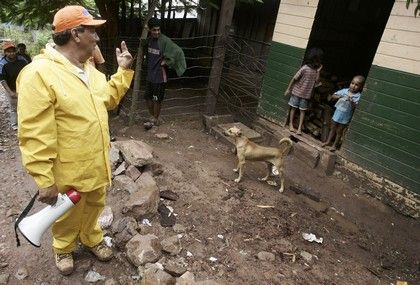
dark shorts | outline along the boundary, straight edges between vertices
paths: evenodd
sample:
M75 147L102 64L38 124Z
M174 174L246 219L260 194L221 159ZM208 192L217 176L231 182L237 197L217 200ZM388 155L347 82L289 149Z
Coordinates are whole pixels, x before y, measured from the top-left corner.
M301 110L307 110L309 106L309 100L300 97L294 96L296 95L291 95L290 99L288 103L291 107L298 108Z
M143 99L150 100L161 102L163 101L165 93L165 88L166 84L164 83L154 83L147 81L146 86L145 94Z

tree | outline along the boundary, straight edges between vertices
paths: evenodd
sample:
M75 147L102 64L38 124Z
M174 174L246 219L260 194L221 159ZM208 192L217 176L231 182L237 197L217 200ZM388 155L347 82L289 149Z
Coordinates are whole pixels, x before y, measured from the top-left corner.
M52 23L53 17L56 11L67 5L81 5L86 7L92 12L94 12L94 7L92 1L80 0L56 0L52 1L46 0L31 1L31 0L20 1L2 0L0 6L0 22L11 22L20 25L22 25L26 28L41 28L48 24Z

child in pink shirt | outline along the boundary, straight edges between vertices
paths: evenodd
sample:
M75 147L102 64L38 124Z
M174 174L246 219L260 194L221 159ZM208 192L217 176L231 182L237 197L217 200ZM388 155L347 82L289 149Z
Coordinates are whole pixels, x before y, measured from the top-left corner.
M295 111L299 108L300 112L299 123L297 132L298 136L302 134L302 126L304 121L305 113L309 106L309 100L312 96L313 90L316 83L319 79L319 73L322 68L322 64L321 64L323 52L319 48L314 48L309 51L305 63L294 76L291 80L285 92L285 96L291 95L289 102L290 109L289 118L289 131L296 132L293 125L294 115L295 117Z

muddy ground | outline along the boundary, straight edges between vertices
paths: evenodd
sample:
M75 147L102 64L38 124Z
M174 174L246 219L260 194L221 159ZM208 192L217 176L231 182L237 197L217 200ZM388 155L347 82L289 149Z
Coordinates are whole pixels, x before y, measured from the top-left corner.
M176 121L166 122L158 128L146 131L140 126L126 128L122 118L111 118L110 124L118 140L133 138L145 141L153 147L156 161L163 165L163 174L155 178L160 190L172 190L180 196L177 201L168 203L177 215L177 222L187 228L186 233L181 239L183 250L180 255L186 259L189 270L195 274L196 280L212 279L222 284L395 284L397 280L407 281L411 284L420 284L420 226L417 220L403 216L369 195L367 189L342 170L338 171L332 176L324 176L290 154L287 160L285 169L286 189L281 195L276 187L256 180L264 174L264 165L258 162L247 164L243 181L238 184L233 181L236 176L232 169L236 160L230 149L205 132L200 121ZM128 262L124 252L115 250L117 257L108 263L98 262L88 253L81 249L76 252L76 270L71 276L63 277L56 271L50 244L51 238L50 233L45 233L41 248L34 248L25 241L21 247L16 247L13 226L14 220L35 192L35 184L22 168L15 133L8 126L4 100L0 100L1 107L0 174L0 278L7 279L9 284L88 284L84 279L87 271L92 269L109 279L119 280L121 284L138 284L138 270ZM299 184L321 194L320 204L290 190L290 185ZM121 217L122 198L111 190L107 201L114 211L115 218ZM172 229L160 227L158 217L151 219L153 231L161 238L175 234ZM302 238L302 233L313 233L324 240L322 244L308 242ZM275 257L275 261L265 261L258 259L257 254L262 251L271 252ZM165 140L155 137L155 133L167 133L170 138ZM306 260L300 255L305 250L313 260ZM28 275L22 280L18 280L26 271ZM215 257L217 261L210 261L209 257ZM191 252L192 256L187 257L187 251ZM35 208L40 209L42 205L37 204Z

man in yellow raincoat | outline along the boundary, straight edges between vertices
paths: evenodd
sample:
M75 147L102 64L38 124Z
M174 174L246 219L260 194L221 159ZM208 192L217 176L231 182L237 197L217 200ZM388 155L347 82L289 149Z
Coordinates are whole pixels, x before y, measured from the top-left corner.
M66 192L71 186L81 193L81 200L53 225L53 247L57 267L62 274L71 274L74 266L72 254L76 247L78 240L101 261L107 261L113 257L112 250L104 243L102 230L98 224L98 219L105 205L106 188L111 178L109 158L109 134L107 110L116 107L128 89L134 73L130 68L133 59L124 42L115 50L119 68L107 83L104 74L96 70L88 61L99 39L94 27L104 24L105 20L94 20L87 10L80 6L67 6L55 13L53 25L55 45L47 46L20 74L17 81L18 103L18 135L23 164L39 188L39 201L54 205L58 193Z

